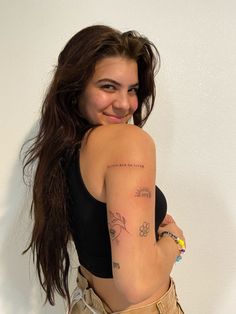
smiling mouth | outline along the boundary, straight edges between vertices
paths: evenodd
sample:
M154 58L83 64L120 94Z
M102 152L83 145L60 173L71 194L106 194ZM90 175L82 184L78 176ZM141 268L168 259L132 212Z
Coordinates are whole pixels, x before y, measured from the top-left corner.
M104 113L104 115L112 118L121 120L122 119L126 117L127 115L120 116L108 114Z

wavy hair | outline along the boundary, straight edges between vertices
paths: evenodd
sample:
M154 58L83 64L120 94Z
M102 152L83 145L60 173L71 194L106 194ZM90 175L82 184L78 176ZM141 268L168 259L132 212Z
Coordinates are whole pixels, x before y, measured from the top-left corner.
M59 55L58 62L50 85L47 91L43 102L39 130L37 136L33 138L33 142L25 154L23 168L24 176L26 176L26 168L31 165L36 164L36 169L33 182L33 193L31 210L34 220L32 233L29 245L23 253L32 250L40 283L46 294L45 302L49 301L51 305L55 305L55 292L59 293L70 304L70 298L68 284L68 275L70 263L68 248L68 242L71 235L68 212L69 194L66 179L66 165L68 160L76 151L86 131L96 126L90 124L86 119L81 117L79 110L80 96L94 72L96 63L103 58L114 56L121 56L133 59L137 62L139 83L138 98L138 107L133 116L134 125L142 127L153 109L155 98L155 70L159 69L160 61L159 53L154 44L145 37L134 31L121 32L110 27L102 25L95 25L83 29L72 37Z

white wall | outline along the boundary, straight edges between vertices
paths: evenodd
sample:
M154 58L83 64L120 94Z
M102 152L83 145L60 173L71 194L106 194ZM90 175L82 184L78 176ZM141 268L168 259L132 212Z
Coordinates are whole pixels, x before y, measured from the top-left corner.
M20 255L28 238L30 228L27 203L27 191L22 182L19 158L19 150L23 142L31 133L39 114L40 104L58 54L69 38L80 29L91 24L104 23L124 30L135 29L148 36L159 48L162 58L162 67L157 79L158 98L156 108L145 128L156 139L158 155L158 171L157 182L168 197L169 210L174 216L185 232L188 244L187 252L182 262L175 266L174 275L181 301L188 314L215 314L236 313L236 252L235 248L236 230L235 194L236 182L236 90L235 86L236 80L236 5L234 0L180 0L176 1L164 0L152 0L140 2L136 0L123 0L117 1L103 0L46 0L0 0L0 28L1 32L0 67L0 109L1 145L0 186L0 314L29 314L64 313L62 301L58 301L56 307L42 306L43 299L36 280L33 266L29 261L29 255L24 256Z

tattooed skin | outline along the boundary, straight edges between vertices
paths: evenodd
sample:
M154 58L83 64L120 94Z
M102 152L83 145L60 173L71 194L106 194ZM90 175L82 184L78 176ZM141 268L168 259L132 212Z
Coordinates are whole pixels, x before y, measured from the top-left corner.
M129 233L126 227L126 219L121 214L117 212L113 213L112 211L109 211L109 221L108 223L109 227L109 231L112 242L114 240L118 240L118 238L123 230L124 231L128 233Z
M136 197L152 198L151 197L151 191L147 188L143 187L145 188L140 188L136 191L135 196Z
M121 167L136 168L144 168L144 165L143 164L129 163L115 163L107 166L109 167L107 168L116 168Z
M113 268L118 269L120 269L120 267L119 263L115 262L113 262Z
M146 237L148 234L150 230L150 223L146 222L145 222L140 226L139 231L140 238L141 237Z

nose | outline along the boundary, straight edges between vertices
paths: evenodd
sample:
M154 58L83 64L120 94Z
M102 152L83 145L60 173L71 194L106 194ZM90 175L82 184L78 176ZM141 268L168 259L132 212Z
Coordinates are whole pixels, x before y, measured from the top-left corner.
M114 109L115 109L126 112L129 111L131 105L130 102L129 96L127 92L121 92L116 94L116 98L114 100L113 105Z

